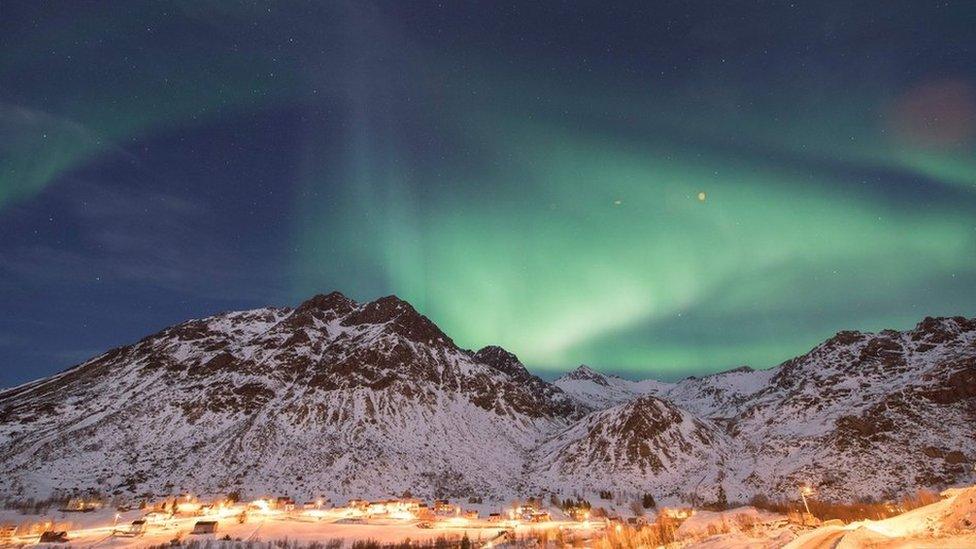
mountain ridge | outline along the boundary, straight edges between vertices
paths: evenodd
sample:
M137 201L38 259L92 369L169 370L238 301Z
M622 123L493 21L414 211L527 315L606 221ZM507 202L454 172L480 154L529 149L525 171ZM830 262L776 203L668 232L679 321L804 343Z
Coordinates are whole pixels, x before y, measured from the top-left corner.
M662 500L715 499L720 490L731 498L791 493L798 481L817 484L825 498L882 497L924 486L940 487L959 481L976 454L976 377L976 320L961 317L925 318L912 330L869 333L843 331L802 355L769 370L736 369L675 382L630 381L582 366L550 383L532 374L514 354L491 344L476 351L461 348L432 321L395 295L362 304L336 292L316 295L296 306L223 313L174 325L47 378L0 391L0 496L38 498L56 490L99 490L122 494L165 494L173 491L323 494L338 497L382 497L407 491L430 496L478 495L503 498L553 491L565 494L589 490L652 491Z

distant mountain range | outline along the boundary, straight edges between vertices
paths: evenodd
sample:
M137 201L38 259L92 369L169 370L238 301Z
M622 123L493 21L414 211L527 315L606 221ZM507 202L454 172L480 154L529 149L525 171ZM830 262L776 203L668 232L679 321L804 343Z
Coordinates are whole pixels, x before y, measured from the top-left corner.
M885 497L922 487L941 487L970 479L976 444L976 318L925 318L913 331L872 333L842 332L807 353L769 370L741 369L673 383L625 380L582 366L550 383L530 374L514 355L498 347L466 351L410 305L392 295L363 305L336 293L313 297L296 308L269 308L223 314L179 324L125 347L114 349L60 374L0 392L0 497L44 497L55 492L90 489L119 494L222 493L232 491L330 497L380 497L407 491L426 496L478 496L501 499L553 491L565 497L605 490L634 494L651 492L660 500L716 500L722 491L730 501L757 494L794 494L797 484L811 482L827 498Z

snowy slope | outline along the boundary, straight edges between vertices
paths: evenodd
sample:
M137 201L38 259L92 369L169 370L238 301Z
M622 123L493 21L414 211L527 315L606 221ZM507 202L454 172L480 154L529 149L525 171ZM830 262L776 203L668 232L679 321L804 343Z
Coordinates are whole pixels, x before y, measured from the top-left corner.
M775 372L771 370L758 371L745 367L700 377L688 377L674 384L652 380L634 381L600 373L582 364L574 370L556 379L554 383L583 405L597 409L603 409L623 403L642 395L658 396L679 404L683 408L703 416L734 416L749 397L766 387Z
M882 520L864 520L841 526L825 526L801 535L783 547L787 549L800 549L808 547L838 547L906 548L929 547L957 548L976 547L976 487L949 489L942 493L940 501Z
M172 491L216 492L234 489L377 497L410 489L419 494L516 493L525 456L543 434L565 427L585 412L558 389L525 372L506 372L490 365L502 358L518 361L494 347L477 354L458 349L448 337L406 303L391 297L361 306L336 293L311 299L295 310L271 309L221 315L176 326L125 348L116 349L57 376L0 393L0 472L4 494L43 494L55 487L97 488L109 491L165 493Z
M766 371L743 369L671 383L627 381L582 367L550 384L529 373L513 354L494 346L474 352L458 348L439 328L405 302L392 296L362 305L336 293L314 297L295 308L269 308L222 314L173 326L127 347L117 348L54 376L0 392L0 496L45 496L56 490L90 489L126 494L213 493L233 490L344 497L388 496L408 489L419 495L480 495L503 498L553 489L572 492L585 489L656 490L659 495L716 497L720 485L733 501L756 493L791 494L799 481L818 485L822 498L881 497L923 486L941 487L967 480L976 449L976 321L959 318L926 319L911 331L870 334L843 332L800 357Z
M615 376L602 374L585 365L580 365L575 369L557 378L553 383L582 404L594 409L604 409L627 402L641 395L664 395L674 385L653 380L637 381L632 381Z
M699 419L669 402L649 395L643 395L623 404L594 413L545 442L536 453L534 476L542 486L568 492L590 493L609 489L616 492L640 493L650 491L660 497L676 499L689 494L716 496L714 489L723 476L724 462L734 445L720 429L707 420Z

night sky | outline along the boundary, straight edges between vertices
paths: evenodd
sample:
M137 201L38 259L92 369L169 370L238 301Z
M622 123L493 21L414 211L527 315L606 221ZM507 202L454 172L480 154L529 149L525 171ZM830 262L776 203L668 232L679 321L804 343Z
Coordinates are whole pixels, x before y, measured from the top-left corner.
M906 329L927 315L976 315L976 2L640 2L609 7L602 2L451 3L399 2L31 2L0 4L0 385L12 385L57 371L174 323L227 310L297 303L315 293L338 290L360 301L395 293L429 316L463 347L501 344L546 377L583 363L631 377L673 379L745 365L768 367L804 352L840 329Z

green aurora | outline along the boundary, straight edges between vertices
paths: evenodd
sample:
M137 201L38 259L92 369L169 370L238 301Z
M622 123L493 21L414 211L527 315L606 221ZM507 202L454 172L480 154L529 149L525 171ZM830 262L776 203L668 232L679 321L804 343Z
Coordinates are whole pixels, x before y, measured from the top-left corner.
M972 68L902 76L898 62L910 45L870 46L889 63L858 56L836 71L799 53L773 63L758 42L734 49L738 35L726 36L683 71L652 60L642 69L583 61L596 55L586 50L569 60L542 46L521 50L499 37L498 49L472 42L452 49L457 37L434 39L413 19L393 17L383 5L360 9L347 5L306 18L280 10L203 5L149 8L155 23L130 14L118 19L96 9L79 16L79 26L8 34L0 75L9 85L0 102L0 216L70 182L74 171L128 152L147 139L259 113L299 110L301 123L287 132L296 145L291 179L276 182L292 206L279 214L289 228L282 299L294 301L336 288L359 300L394 293L416 305L462 346L503 345L536 370L554 372L582 363L636 377L674 378L748 364L766 368L805 351L840 329L907 328L927 315L974 314L976 303L976 144L973 130L934 122L925 89L949 90L960 106L948 114L965 118L975 96ZM939 21L947 44L973 36L956 14L923 14ZM248 193L247 178L226 183L229 193ZM785 34L764 37L782 49L795 46ZM84 28L100 28L105 35L94 43L83 36ZM87 78L85 66L97 66L99 78Z
M649 369L669 376L706 365L718 368L741 363L768 366L814 345L842 325L870 329L909 325L920 317L914 310L892 315L892 296L924 296L927 283L942 276L954 295L966 298L974 267L973 199L949 182L933 182L944 195L937 213L909 208L887 195L883 183L864 187L837 175L792 169L773 162L745 161L733 154L701 153L693 147L671 147L654 139L645 143L607 133L584 133L494 117L497 125L485 132L494 156L505 158L472 176L457 168L435 192L414 183L425 176L403 178L394 159L358 149L342 177L351 182L348 195L336 209L309 212L301 246L303 279L350 279L353 295L369 295L373 280L355 281L358 270L383 272L383 283L430 315L462 344L476 346L493 341L518 352L529 364L558 370L576 361L609 366L635 374ZM336 256L357 258L353 263L333 263ZM952 310L952 299L932 307Z

